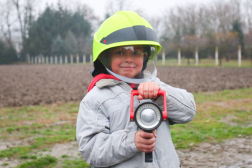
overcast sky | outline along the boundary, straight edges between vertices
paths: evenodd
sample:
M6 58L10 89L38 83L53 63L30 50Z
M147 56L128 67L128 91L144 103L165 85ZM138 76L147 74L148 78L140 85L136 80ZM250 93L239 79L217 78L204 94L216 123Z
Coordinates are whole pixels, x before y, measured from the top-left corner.
M190 4L197 4L195 5L204 4L208 4L209 2L213 2L213 0L125 0L127 5L133 10L137 9L141 9L141 10L145 15L150 16L160 15L166 10L176 6L184 6ZM61 3L71 8L75 8L77 5L82 4L86 4L94 10L95 15L99 16L102 20L104 18L109 2L115 3L119 1L115 0L65 0L61 0ZM41 9L40 11L44 9L46 5L46 3L49 5L53 4L57 4L58 0L39 0L39 5Z

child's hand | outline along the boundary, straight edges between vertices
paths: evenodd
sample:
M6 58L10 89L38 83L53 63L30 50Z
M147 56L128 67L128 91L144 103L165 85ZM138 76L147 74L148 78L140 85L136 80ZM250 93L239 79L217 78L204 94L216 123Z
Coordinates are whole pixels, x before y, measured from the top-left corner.
M137 98L138 100L147 99L156 99L158 94L158 92L160 89L159 85L157 83L153 82L143 82L145 83L141 83L138 87L138 90L139 94Z
M156 130L153 131L153 133L149 133L145 132L142 130L138 131L137 131L135 135L135 144L138 150L142 152L149 153L153 151L154 151L156 138Z

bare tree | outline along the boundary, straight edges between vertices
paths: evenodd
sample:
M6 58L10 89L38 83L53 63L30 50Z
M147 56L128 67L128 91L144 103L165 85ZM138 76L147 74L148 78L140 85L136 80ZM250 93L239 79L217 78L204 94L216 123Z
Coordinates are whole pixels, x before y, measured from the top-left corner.
M15 32L19 31L22 38L23 40L26 36L28 31L29 25L31 25L31 24L33 17L32 18L33 5L35 1L31 0L6 0L1 2L0 9L0 32L8 44L13 46L13 37L12 37Z
M251 31L247 34L246 34L245 38L245 42L246 46L245 45L246 52L248 56L251 60L251 67L252 65L252 30L249 30Z
M12 31L13 25L15 21L15 19L14 21L12 16L11 18L12 7L13 9L12 3L9 1L4 1L6 2L2 2L0 6L1 6L0 12L0 30L3 37L7 43L11 46L13 45L12 42Z
M105 19L111 16L115 13L122 10L128 10L137 12L139 15L143 17L144 15L144 11L139 8L135 8L134 6L134 2L133 2L126 0L115 0L117 1L109 0L106 9Z
M148 19L148 21L153 28L155 30L158 37L160 36L160 34L162 27L162 18L160 17L152 17L150 18L146 18L147 21Z
M33 10L33 6L35 2L34 0L26 0L22 1L18 0L12 0L13 5L14 4L17 13L18 23L19 21L20 32L23 40L26 37L28 28L31 24L33 18L32 15Z
M108 3L107 8L105 9L107 9L106 13L110 15L110 16L117 12L118 11L124 10L128 10L130 7L129 2L125 0L120 0L114 1L110 0Z
M93 9L88 6L89 5L83 4L78 4L78 6L76 10L81 14L83 14L85 20L86 20L90 22L92 26L92 32L95 32L99 27L99 26L101 23L102 22L99 17L95 15Z
M250 0L248 0L244 2L243 6L242 6L244 10L244 14L243 15L244 21L246 25L247 30L246 32L252 31L252 16L251 18L252 14L252 1Z

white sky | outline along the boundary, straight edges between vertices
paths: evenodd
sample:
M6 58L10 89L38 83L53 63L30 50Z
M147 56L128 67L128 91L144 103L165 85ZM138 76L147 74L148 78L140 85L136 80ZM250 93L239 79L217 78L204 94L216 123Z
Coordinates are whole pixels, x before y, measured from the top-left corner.
M204 4L208 4L209 2L213 2L213 0L125 0L126 2L130 7L130 9L141 9L144 13L145 15L150 16L157 15L162 15L162 13L166 10L176 6L184 6L190 4L197 4L195 5ZM108 8L108 3L112 1L114 4L118 0L66 0L61 0L61 1L64 5L65 6L66 5L71 8L75 8L78 4L86 4L94 10L95 15L100 17L100 19L104 19L104 18L106 11L107 6ZM57 4L58 0L39 0L39 5L41 10L39 11L43 11L44 8L46 3L50 5L53 4Z

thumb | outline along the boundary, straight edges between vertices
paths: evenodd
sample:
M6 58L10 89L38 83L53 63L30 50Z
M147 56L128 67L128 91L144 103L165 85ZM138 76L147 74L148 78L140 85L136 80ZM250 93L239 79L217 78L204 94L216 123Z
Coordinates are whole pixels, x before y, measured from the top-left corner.
M144 98L140 95L138 95L137 98L137 100L142 100Z

